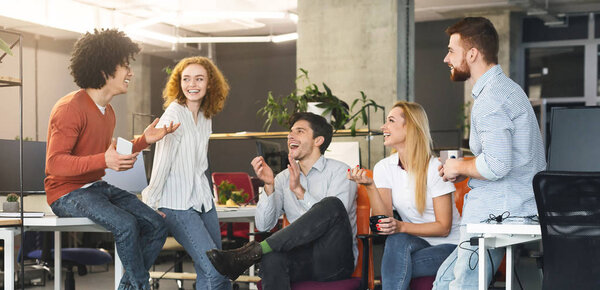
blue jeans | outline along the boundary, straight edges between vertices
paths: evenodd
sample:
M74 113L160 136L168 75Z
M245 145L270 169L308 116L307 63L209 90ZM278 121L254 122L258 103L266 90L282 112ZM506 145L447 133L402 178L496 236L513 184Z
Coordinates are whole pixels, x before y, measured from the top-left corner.
M456 289L460 290L465 289L478 289L478 254L472 252L478 250L478 246L471 246L468 240L476 235L466 233L466 226L460 226L460 234L459 245L448 257L440 267L436 276L433 289L441 290L452 289ZM493 273L497 270L504 256L504 248L489 249L494 266ZM485 272L486 282L488 286L492 277L492 270ZM491 262L487 253L485 257L486 265L486 269L491 269Z
M63 196L51 204L52 211L59 217L86 217L113 233L116 244L116 249L122 262L125 272L120 282L119 289L150 289L148 271L151 267L165 242L167 232L163 218L140 200L135 195L111 185L103 181L99 181L88 187L75 190Z
M399 233L388 236L385 242L384 254L382 260L382 289L387 290L408 289L410 282L412 278L427 276L434 276L442 263L457 246L453 244L444 244L432 246L425 240L419 237L404 233Z
M221 250L221 238L220 227L216 210L214 206L210 211L202 213L191 208L187 210L176 210L165 208L159 208L159 210L166 214L166 223L169 230L177 241L181 244L192 258L197 276L196 283L196 290L203 289L209 290L216 289L231 289L232 287L230 280L218 272L207 258L206 251L217 248Z

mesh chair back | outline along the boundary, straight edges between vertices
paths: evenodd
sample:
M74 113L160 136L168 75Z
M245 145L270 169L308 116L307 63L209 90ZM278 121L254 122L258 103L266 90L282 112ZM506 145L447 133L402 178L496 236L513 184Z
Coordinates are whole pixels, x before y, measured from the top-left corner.
M533 184L540 220L544 255L543 260L543 289L600 289L600 172L595 173L573 172L540 172L533 178Z

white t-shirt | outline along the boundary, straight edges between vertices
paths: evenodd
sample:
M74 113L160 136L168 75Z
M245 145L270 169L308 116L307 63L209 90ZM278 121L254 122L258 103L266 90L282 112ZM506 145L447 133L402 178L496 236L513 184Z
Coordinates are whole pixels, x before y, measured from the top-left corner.
M426 205L423 214L420 214L416 207L415 196L415 189L413 178L409 178L409 173L398 165L398 155L394 154L377 162L374 168L374 181L377 188L386 188L391 189L393 207L399 214L403 221L417 224L424 223L435 222L435 215L433 205L433 198L454 192L455 188L453 183L444 181L439 175L437 169L440 164L439 160L435 157L431 157L428 168ZM447 243L452 244L458 244L459 238L459 233L460 217L454 203L454 199L452 195L452 207L453 213L451 231L447 237L421 237L433 245L443 244Z

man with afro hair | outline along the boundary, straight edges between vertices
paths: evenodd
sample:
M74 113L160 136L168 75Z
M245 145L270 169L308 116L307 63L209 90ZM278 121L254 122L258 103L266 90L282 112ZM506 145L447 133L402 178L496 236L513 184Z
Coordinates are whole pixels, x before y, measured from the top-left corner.
M155 128L158 118L144 130L144 134L133 141L133 154L117 154L113 133L116 121L115 114L110 102L114 96L126 93L133 76L129 63L141 49L122 32L112 29L102 29L86 34L76 42L71 58L70 70L75 82L81 89L70 93L59 100L52 109L48 126L45 188L48 203L57 216L66 217L87 217L113 233L116 243L116 249L124 266L125 272L120 282L119 289L150 289L148 271L163 246L167 233L163 217L142 202L133 194L109 184L102 180L106 167L120 172L132 168L138 154L143 149L177 129L179 124Z

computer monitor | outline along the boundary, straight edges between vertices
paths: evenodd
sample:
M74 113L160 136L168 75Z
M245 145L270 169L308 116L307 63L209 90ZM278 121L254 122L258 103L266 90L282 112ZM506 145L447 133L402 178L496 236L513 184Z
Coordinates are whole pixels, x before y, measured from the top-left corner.
M26 193L44 193L46 142L30 141L23 141L23 191ZM20 171L19 158L19 140L4 140L0 139L0 192L6 193L11 192L19 192L20 188L20 182L19 175Z
M289 162L287 156L287 151L282 150L282 145L278 143L274 142L261 140L256 141L257 150L257 154L265 159L266 162L273 171L275 175L276 174L286 169Z
M551 110L550 133L548 152L548 164L547 169L553 171L596 171L600 172L600 150L598 149L600 144L600 107L556 107Z

